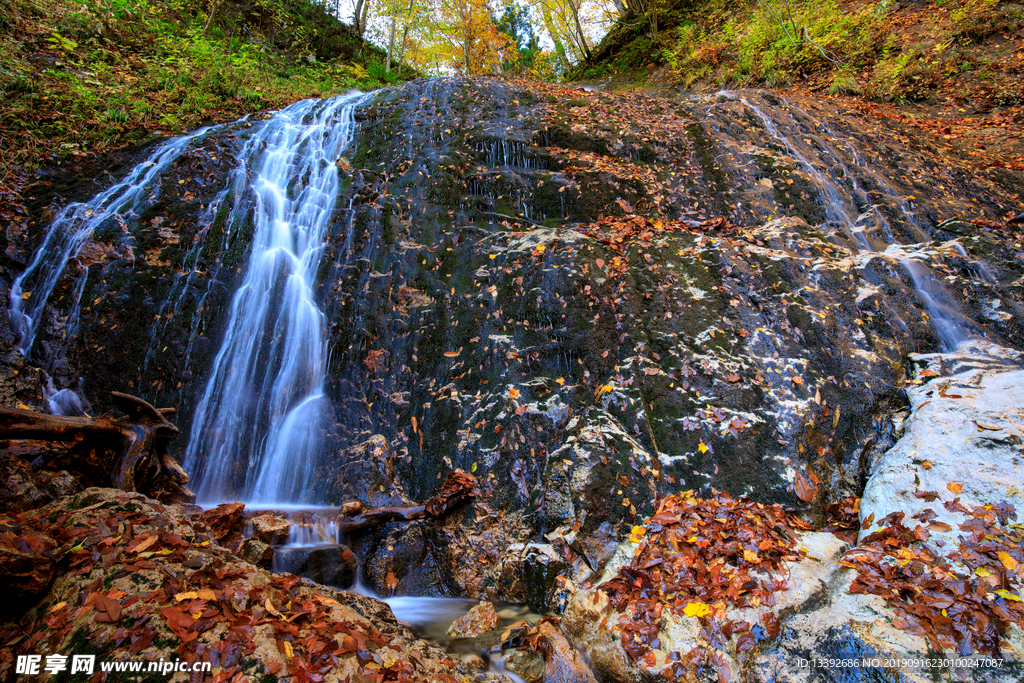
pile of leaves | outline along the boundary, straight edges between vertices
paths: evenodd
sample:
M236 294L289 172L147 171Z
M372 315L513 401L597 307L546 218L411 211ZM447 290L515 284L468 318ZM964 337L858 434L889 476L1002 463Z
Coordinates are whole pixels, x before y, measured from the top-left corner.
M41 573L63 577L49 594L45 607L0 630L0 676L8 677L18 654L81 652L81 641L103 658L166 659L172 650L182 662L212 662L213 682L249 680L258 673L286 677L295 683L317 682L340 670L354 673L364 681L413 681L425 663L403 647L399 629L384 632L334 598L345 594L307 587L295 575L274 575L240 561L203 532L171 509L137 495L120 493L72 511L55 504L18 515L0 516L0 547L7 558L15 551L26 562L35 560ZM451 683L456 679L441 672L433 677ZM48 584L42 576L35 589L44 593ZM106 674L97 670L92 682L101 681ZM89 503L89 494L70 505Z
M685 657L673 652L669 660L692 665L712 664L724 681L729 676L723 658L712 650L721 650L734 635L738 638L737 651L750 651L761 638L778 630L778 623L772 611L763 613L765 628L748 622L727 620L728 607L772 607L775 602L773 593L788 587L781 573L786 562L799 561L804 554L797 545L797 531L810 529L810 525L777 505L769 506L721 493L712 499L700 499L686 492L666 498L643 527L634 527L630 538L640 542L632 561L621 569L618 575L601 586L616 611L622 613L618 623L624 650L632 662L641 658L654 665L654 650L661 646L659 634L665 623L662 612L701 618L701 639L710 646L688 653Z
M957 549L945 558L928 544L932 532L951 531L950 525L936 520L936 513L929 507L912 517L918 522L913 529L903 523L904 512L895 512L879 521L879 527L845 555L842 564L857 570L858 574L851 585L850 592L876 594L891 603L896 613L895 626L927 640L936 651L953 650L961 656L979 653L998 657L1002 636L1010 624L1024 625L1024 605L1021 601L1021 576L1024 557L1024 526L1013 523L1017 512L1007 503L967 508L956 499L942 503L948 511L965 515L966 521L958 525L963 534Z
M860 527L859 518L861 499L850 495L833 503L828 506L828 525L822 530L830 532L846 542L854 545L856 541Z

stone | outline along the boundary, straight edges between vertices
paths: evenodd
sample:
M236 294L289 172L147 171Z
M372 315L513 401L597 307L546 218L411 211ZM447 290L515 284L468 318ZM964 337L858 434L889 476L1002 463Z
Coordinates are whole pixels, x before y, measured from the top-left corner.
M285 543L288 539L292 524L290 520L273 513L264 513L251 518L247 521L252 527L252 536L269 545L279 545Z
M538 611L547 611L558 602L561 588L556 581L557 577L566 573L569 567L550 543L513 543L508 546L500 562L500 580L505 587L504 597L512 602L523 603L532 609Z
M84 488L77 478L65 470L44 475L44 473L40 473L40 480L45 486L48 491L56 498L73 495L83 490Z
M502 677L475 669L420 639L396 620L388 606L379 600L266 571L232 555L217 544L200 544L207 532L192 527L193 519L168 506L135 493L95 488L41 508L40 513L27 516L16 531L23 538L48 538L68 526L90 530L75 540L103 556L103 561L90 561L85 570L46 575L44 562L33 567L4 566L17 572L0 576L13 584L3 586L8 607L19 576L32 589L37 611L5 614L0 637L11 644L12 654L26 654L33 644L58 633L47 623L90 628L89 645L101 652L120 651L124 626L143 639L143 656L168 661L179 657L203 659L212 648L229 646L237 652L246 652L245 659L220 659L220 675L243 678L252 670L282 670L294 660L280 644L276 629L285 623L295 639L296 654L303 652L307 642L341 642L350 635L373 645L373 654L390 667L396 665L418 680L472 680L484 683L502 683ZM216 585L219 600L209 600L210 614L241 616L250 626L233 632L223 628L187 631L181 624L194 618L181 610L186 602L150 599L152 592L163 587L176 591L205 590L204 584L184 584L174 577L212 575L223 575ZM306 671L328 683L380 676L381 664L373 660L366 668L355 655L321 662L311 657ZM130 547L149 537L166 538L173 534L181 536L172 553L161 557L160 566L141 566ZM80 611L84 596L103 593L106 613L123 606L117 626L105 626L96 607ZM100 522L113 516L133 520L122 534L103 536ZM71 652L73 628L68 628L54 642L54 652ZM14 656L0 662L0 678L13 678ZM20 555L26 562L44 557L46 550ZM125 603L130 605L132 620L127 620ZM27 646L13 639L22 635Z
M203 512L200 517L209 527L214 538L219 541L240 528L244 509L244 503L238 502L220 504L212 509Z
M236 554L244 560L258 566L265 568L270 568L273 563L275 552L273 547L255 538L250 538L242 541L241 546Z
M22 511L40 506L52 500L54 496L41 486L35 474L26 462L12 455L6 454L0 456L0 502L5 510L16 511Z
M963 343L954 354L912 354L918 379L927 382L906 389L912 411L901 440L875 462L861 502L861 522L880 520L896 510L905 513L904 523L913 528L912 516L929 507L936 515L935 520L952 525L950 532L933 532L933 537L947 539L944 546L933 546L945 555L957 548L958 527L964 516L949 511L941 504L958 496L964 505L985 505L1007 501L1024 512L1024 459L1021 455L1024 444L1024 353L979 340ZM915 491L934 491L939 498L931 503L914 495ZM873 524L860 532L863 537L875 529ZM952 484L963 487L958 494L947 487ZM923 372L938 373L921 377Z
M447 637L451 639L459 639L474 638L496 628L498 624L498 618L492 603L484 601L474 606L469 612L453 622L447 631Z
M503 664L507 670L520 676L527 683L540 683L545 680L545 661L543 655L538 652L523 650L514 650L504 657Z
M274 567L276 571L287 572L299 575L321 584L341 588L346 588L355 584L359 561L350 549L342 545L322 545L311 547L283 547L276 549Z
M341 507L341 514L345 516L354 516L364 511L365 507L362 501L348 501L350 502L343 503Z

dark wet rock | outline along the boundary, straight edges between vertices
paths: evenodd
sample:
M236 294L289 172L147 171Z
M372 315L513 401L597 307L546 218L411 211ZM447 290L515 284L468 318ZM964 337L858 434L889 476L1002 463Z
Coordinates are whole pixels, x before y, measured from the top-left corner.
M247 523L252 526L252 536L269 545L280 545L287 541L291 530L292 522L286 518L273 513L263 513L250 518Z
M373 435L366 441L350 447L339 453L336 462L336 472L327 499L342 499L362 503L368 508L372 509L377 507L408 504L402 485L396 471L395 455L386 438L380 435Z
M214 508L203 512L200 517L210 529L213 536L216 540L221 541L230 534L240 530L242 522L242 515L245 507L244 503L236 502L221 504Z
M324 545L312 547L285 547L277 548L274 554L274 564L275 570L299 575L321 584L345 589L355 584L358 565L357 557L344 545Z
M74 475L64 470L56 472L40 472L38 475L38 480L54 498L59 498L72 495L78 493L84 488L81 482Z
M243 540L236 553L240 557L244 560L260 567L268 569L273 565L275 554L273 547L255 538L251 538Z
M498 617L491 602L481 602L475 606L466 614L454 621L448 629L447 637L452 639L475 638L495 628L498 623Z
M434 520L418 520L404 524L390 524L356 541L355 550L363 560L363 576L371 587L380 595L409 595L454 596L458 594L454 589L451 579L451 565L453 561L446 543Z
M38 507L53 499L53 495L40 485L35 474L27 463L13 455L5 454L0 457L0 498L4 510L21 511Z
M16 614L35 603L50 587L57 573L57 562L60 557L54 553L58 544L49 535L24 527L6 517L0 524L0 586L6 599L1 610L6 614Z
M564 605L564 599L559 601L561 587L556 580L557 577L567 573L567 565L551 544L519 543L508 546L500 566L500 577L504 590L504 595L509 601L524 604L537 611L560 610Z

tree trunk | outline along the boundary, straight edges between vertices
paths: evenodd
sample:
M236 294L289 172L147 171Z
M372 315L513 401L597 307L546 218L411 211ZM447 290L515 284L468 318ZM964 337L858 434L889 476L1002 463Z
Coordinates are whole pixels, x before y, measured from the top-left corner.
M51 415L25 410L0 407L0 439L49 441L106 453L110 484L123 490L150 493L159 485L175 489L184 498L195 498L184 485L190 478L167 451L168 442L180 432L165 416L174 409L157 409L140 398L112 391L112 400L115 406L126 415L126 419L103 417L98 418Z
M568 69L569 65L563 45L554 26L549 5L543 0L540 4L543 21L546 29L554 44L556 55L563 69Z

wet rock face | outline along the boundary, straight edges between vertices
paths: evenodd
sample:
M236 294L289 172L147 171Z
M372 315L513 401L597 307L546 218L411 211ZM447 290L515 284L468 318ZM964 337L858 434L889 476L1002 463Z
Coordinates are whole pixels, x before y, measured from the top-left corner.
M339 545L326 545L310 548L278 548L274 554L274 565L276 570L303 576L324 585L341 588L347 588L355 584L358 562L355 555L347 547Z
M957 327L1013 347L1022 337L1021 235L999 223L977 224L950 218L997 218L1012 203L1002 185L956 159L939 158L911 134L817 102L785 101L748 92L678 100L574 91L495 80L429 79L382 91L360 112L357 139L337 162L343 185L321 263L317 295L329 326L328 415L313 494L325 504L359 500L369 507L430 498L448 470L472 471L485 484L490 510L522 512L522 533L508 533L471 578L450 560L452 547L471 549L472 519L462 532L390 527L352 540L377 590L386 590L390 571L403 592L495 594L515 587L492 570L510 542L549 542L574 579L600 571L608 553L590 542L600 529L606 547L673 491L712 488L790 506L810 502L818 518L833 499L861 490L871 461L896 440L892 414L904 407L907 353L938 351L944 342L934 323L936 306L960 310ZM77 334L66 342L67 311L54 305L34 360L52 371L69 358L92 404L102 407L106 388L132 389L155 404L179 406L178 425L187 432L246 253L251 221L226 229L223 211L207 214L245 131L241 125L184 156L161 186L160 199L137 220L99 234L80 265L89 272ZM802 502L791 487L797 473L821 481L817 496ZM390 552L419 563L414 571L391 565ZM75 273L68 273L53 297L71 294ZM239 479L250 466L242 453L232 476ZM945 286L941 302L926 291L936 282Z
M599 676L614 681L668 680L700 666L716 669L720 680L811 682L824 675L848 680L923 681L1018 681L1024 668L1024 610L1018 607L1023 584L1019 572L1020 536L1015 521L1021 504L1019 418L1022 356L1019 351L974 340L949 353L912 355L916 370L909 393L912 411L899 442L872 461L858 520L859 535L853 545L827 532L805 531L798 536L800 557L789 561L769 599L738 606L732 591L717 589L664 605L653 619L644 597L655 594L650 581L680 581L685 572L675 574L634 554L644 535L623 544L599 581L574 595L563 617L562 627L585 648ZM640 586L638 600L622 611L614 599L616 582L624 577ZM644 533L657 533L671 520L663 511L646 521ZM697 551L701 540L695 537L669 542L671 546ZM758 549L745 559L762 563ZM691 590L685 582L677 588L681 596ZM743 532L724 540L742 542Z

